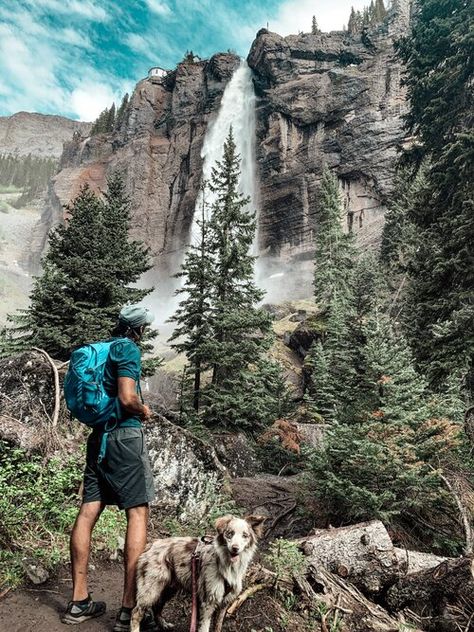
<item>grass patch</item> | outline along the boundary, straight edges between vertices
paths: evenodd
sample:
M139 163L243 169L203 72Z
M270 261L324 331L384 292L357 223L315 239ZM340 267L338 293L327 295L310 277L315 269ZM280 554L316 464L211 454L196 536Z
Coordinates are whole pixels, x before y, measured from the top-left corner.
M67 560L69 556L68 547L70 529L75 519L80 502L78 495L83 470L85 449L83 444L73 455L48 457L27 453L0 440L0 488L2 492L0 499L0 586L7 587L19 585L23 579L21 559L26 556L36 559L49 570L53 570L56 565ZM94 544L97 550L112 551L117 546L118 538L125 528L124 513L108 507L103 513L94 531Z
M0 185L0 194L7 194L22 193L23 189L17 187L13 185Z

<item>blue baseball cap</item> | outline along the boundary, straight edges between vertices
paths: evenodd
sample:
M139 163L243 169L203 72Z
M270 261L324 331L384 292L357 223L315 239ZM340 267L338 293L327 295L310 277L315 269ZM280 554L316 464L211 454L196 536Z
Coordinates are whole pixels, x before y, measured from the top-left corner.
M119 321L129 325L132 329L143 325L150 325L154 319L154 315L151 311L144 307L139 305L127 305L122 308L119 314Z

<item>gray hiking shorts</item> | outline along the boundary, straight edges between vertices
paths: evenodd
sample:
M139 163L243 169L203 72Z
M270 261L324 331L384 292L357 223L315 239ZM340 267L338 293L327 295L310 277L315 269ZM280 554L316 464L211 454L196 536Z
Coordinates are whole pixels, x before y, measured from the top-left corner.
M152 472L145 440L143 428L127 427L114 429L108 434L105 458L98 464L98 456L100 448L101 432L92 432L88 439L84 482L83 503L100 501L108 505L116 505L121 509L127 509L132 507L150 503L155 496Z

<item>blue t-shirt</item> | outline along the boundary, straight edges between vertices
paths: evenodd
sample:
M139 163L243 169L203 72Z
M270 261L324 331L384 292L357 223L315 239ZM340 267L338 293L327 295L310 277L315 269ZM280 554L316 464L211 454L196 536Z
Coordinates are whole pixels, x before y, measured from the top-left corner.
M135 420L141 422L140 417L131 415L121 408L118 398L118 377L129 377L136 381L138 393L141 370L141 353L139 348L132 340L123 338L118 338L111 345L106 365L104 371L104 388L109 395L117 398L117 412L116 417L119 421L130 420Z

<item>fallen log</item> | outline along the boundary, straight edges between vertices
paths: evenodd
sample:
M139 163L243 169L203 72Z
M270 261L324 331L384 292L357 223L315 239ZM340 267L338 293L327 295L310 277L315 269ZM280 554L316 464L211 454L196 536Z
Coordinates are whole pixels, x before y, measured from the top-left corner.
M280 576L261 565L251 568L248 577L250 588L229 608L229 613L236 607L240 607L241 598L247 597L260 590L275 591L299 596L300 610L314 613L319 611L321 619L321 630L349 630L353 632L400 632L404 630L412 632L421 632L414 621L402 614L389 614L384 608L370 601L352 584L321 566L316 567L310 563L301 573L295 574L290 573Z
M309 537L299 540L303 552L309 559L310 564L316 567L322 566L338 576L351 582L366 594L373 595L380 593L384 587L396 581L400 575L399 563L390 537L382 522L378 521L372 521L350 526L325 530L317 530Z
M403 614L391 615L382 607L370 601L352 584L321 566L317 567L311 564L307 570L305 578L296 580L302 593L309 597L312 603L324 602L329 610L338 610L342 613L340 617L343 627L338 629L351 630L351 632L398 632L405 629L414 632L421 632L412 620L407 620Z
M388 590L386 596L386 603L392 609L398 611L410 611L420 616L427 622L424 626L429 630L452 632L460 630L471 630L470 623L474 610L474 564L472 556L463 558L447 559L435 567L422 570L402 577L392 586Z
M427 553L394 547L394 551L398 561L401 576L407 575L411 575L420 571L434 568L446 560L454 559Z

